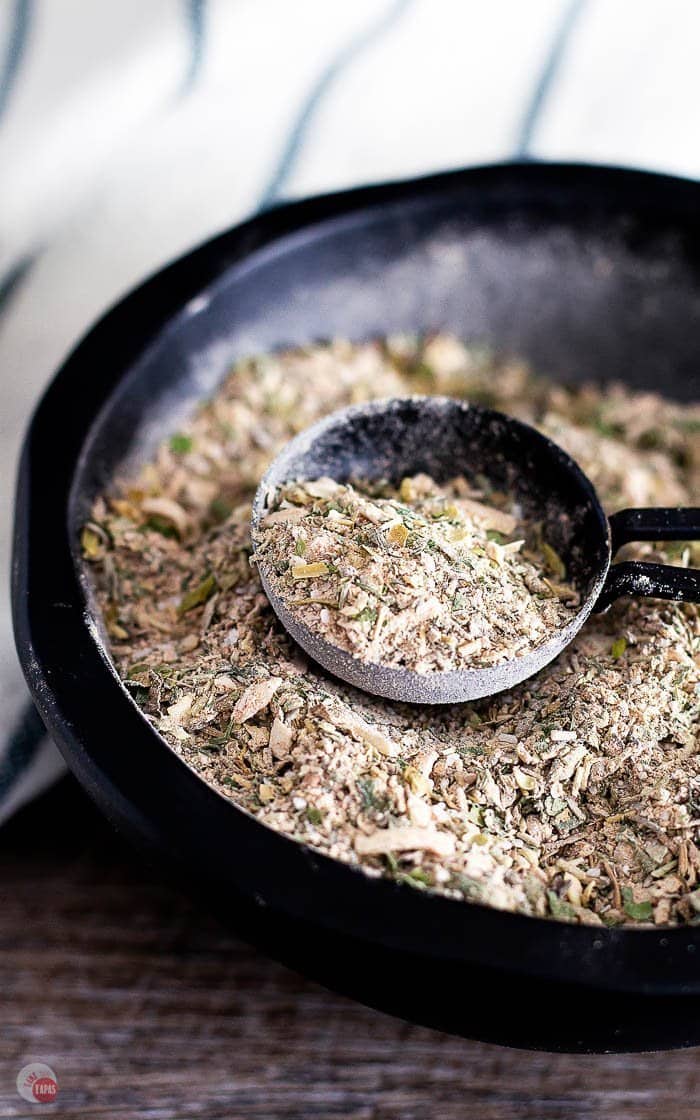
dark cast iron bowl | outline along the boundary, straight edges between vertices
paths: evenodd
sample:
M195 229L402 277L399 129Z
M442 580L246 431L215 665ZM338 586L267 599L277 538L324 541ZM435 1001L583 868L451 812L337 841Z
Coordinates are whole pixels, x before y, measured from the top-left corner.
M77 550L78 528L93 498L122 463L142 459L217 383L237 356L340 334L358 340L391 332L441 329L523 356L547 376L567 381L582 378L617 379L681 399L700 398L700 185L645 173L579 166L506 165L347 192L280 207L221 235L155 275L105 316L71 355L39 403L24 445L18 488L13 583L14 623L20 656L36 705L73 771L112 822L248 939L308 976L381 1009L449 1031L517 1046L579 1051L663 1048L700 1043L700 928L635 930L580 927L506 913L375 879L280 836L213 791L190 770L154 731L119 682L100 638Z

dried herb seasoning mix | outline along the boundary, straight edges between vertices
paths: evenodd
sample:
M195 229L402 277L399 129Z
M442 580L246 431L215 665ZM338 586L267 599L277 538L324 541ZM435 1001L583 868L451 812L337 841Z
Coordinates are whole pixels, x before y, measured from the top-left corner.
M495 665L520 656L547 639L573 617L580 598L573 585L565 583L566 568L554 549L541 539L540 529L515 516L507 495L474 491L462 477L443 487L427 476L404 477L399 488L359 480L344 486L328 478L290 482L276 493L257 533L256 560L267 568L275 591L295 617L318 635L362 661L425 673Z
M541 380L516 361L502 362L441 334L423 341L404 337L355 346L337 342L239 362L216 396L134 477L119 480L96 504L81 536L113 658L126 686L170 745L203 779L268 825L331 856L410 885L528 914L594 924L671 924L700 922L700 613L696 605L636 600L618 602L606 615L593 617L554 663L509 693L485 701L440 708L414 708L371 698L323 676L294 646L272 612L250 560L249 503L268 463L290 437L331 410L366 399L434 392L486 403L534 424L563 446L590 476L609 512L627 506L690 504L697 499L700 470L700 405L682 406L620 387L562 386ZM310 494L313 504L281 496L311 523L284 521L285 553L299 599L327 598L327 625L350 603L351 632L367 652L387 604L375 573L342 591L342 565L315 550L314 533L338 505L333 531L343 536L345 512L356 503L408 509L387 528L368 520L369 567L424 537L451 545L458 499L509 516L487 495L436 491L429 479L406 479L404 492ZM492 574L506 564L541 566L533 577L537 610L568 611L566 575L541 541L518 546L518 526L465 516L465 529L478 537ZM499 657L497 640L463 623L457 586L445 643L434 642L429 625L422 632L415 658L438 666L442 644L458 656ZM700 544L628 545L628 555L688 565L700 563ZM440 547L421 549L442 573L452 558Z

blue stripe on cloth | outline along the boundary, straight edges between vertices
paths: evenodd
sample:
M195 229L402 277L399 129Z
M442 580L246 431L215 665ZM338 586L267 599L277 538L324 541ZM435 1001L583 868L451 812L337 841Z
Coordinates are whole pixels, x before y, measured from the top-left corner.
M271 205L278 199L303 147L313 118L324 97L342 74L366 48L373 44L394 26L412 4L413 0L397 0L381 13L381 17L362 30L340 49L319 75L305 98L276 165L261 196L259 206L261 210Z
M530 158L530 150L534 134L539 121L542 109L560 69L567 49L571 43L572 34L586 4L586 0L570 0L565 6L560 20L557 26L535 88L523 115L518 131L518 136L515 147L515 154L522 159Z
M31 22L31 0L15 0L14 9L11 21L10 32L4 57L0 63L0 118L6 109L19 72Z
M0 279L0 318L8 308L12 298L18 288L29 272L36 259L36 255L30 254L19 259Z
M36 710L31 702L26 703L15 726L6 740L5 748L0 757L0 800L4 799L21 774L26 771L36 756L42 740L46 734L45 728Z
M206 0L184 0L184 7L187 24L190 48L187 70L179 91L179 96L186 96L194 87L201 71L204 58L206 41Z

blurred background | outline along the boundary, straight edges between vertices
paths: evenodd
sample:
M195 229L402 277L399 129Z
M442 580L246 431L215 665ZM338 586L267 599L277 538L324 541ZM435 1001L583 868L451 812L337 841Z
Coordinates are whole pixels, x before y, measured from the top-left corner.
M513 159L580 160L655 168L693 177L700 174L700 142L696 122L700 77L697 59L700 6L692 0L547 0L474 2L463 0L147 0L0 0L0 565L7 584L12 496L17 452L31 407L65 354L93 320L131 285L193 244L281 199L470 164ZM0 596L0 692L6 740L0 747L0 821L55 777L61 764L24 705L26 695L12 647L7 594Z

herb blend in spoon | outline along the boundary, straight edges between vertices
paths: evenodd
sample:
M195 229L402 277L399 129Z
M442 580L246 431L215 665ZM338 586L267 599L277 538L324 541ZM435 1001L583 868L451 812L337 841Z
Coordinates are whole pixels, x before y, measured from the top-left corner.
M361 660L423 673L494 665L523 653L566 624L579 601L578 592L567 582L564 564L552 547L542 540L537 527L522 521L508 505L505 495L475 492L463 477L441 486L425 475L404 478L398 488L364 481L342 485L328 478L286 484L279 489L258 533L257 556L271 574L275 590L295 617L328 641Z

